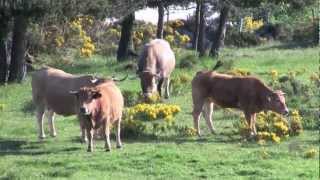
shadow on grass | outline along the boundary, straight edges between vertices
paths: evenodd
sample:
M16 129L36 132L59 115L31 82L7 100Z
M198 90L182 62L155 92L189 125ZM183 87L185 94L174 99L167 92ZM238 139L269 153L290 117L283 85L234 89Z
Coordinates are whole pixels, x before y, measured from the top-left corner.
M23 105L22 109L21 109L23 113L34 114L35 110L35 105L34 105L32 100L28 100L30 101L26 101Z
M7 139L0 139L0 156L13 155L32 155L30 156L39 155L43 155L55 153L64 152L76 151L80 149L81 148L73 147L66 148L54 150L49 151L45 150L45 151L40 149L42 148L38 146L45 142L32 142L23 140Z

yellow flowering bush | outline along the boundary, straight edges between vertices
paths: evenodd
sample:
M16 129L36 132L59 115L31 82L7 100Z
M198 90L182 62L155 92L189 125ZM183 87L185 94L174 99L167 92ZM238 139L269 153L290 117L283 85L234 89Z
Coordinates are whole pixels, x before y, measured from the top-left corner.
M183 46L181 45L185 45L190 41L190 37L187 35L178 35L178 40L180 45Z
M59 35L61 36L57 36L54 40L56 44L56 46L60 48L61 47L62 47L64 43L64 39L63 36Z
M246 16L244 19L244 30L248 32L251 32L258 29L262 26L264 25L263 20L255 20L250 16Z
M257 140L259 144L266 141L272 141L276 143L280 143L283 138L286 138L290 136L288 135L296 135L302 132L302 128L301 121L302 119L298 112L299 111L294 110L292 114L291 114L289 118L291 119L290 123L282 116L274 112L268 111L267 113L263 112L258 113L256 116L256 122L257 136L256 140ZM250 135L250 129L243 115L242 115L239 123L235 123L233 126L237 128L239 132L242 137L249 137Z
M176 105L158 104L151 104L141 103L143 104L138 104L128 109L127 114L127 115L129 118L130 119L137 119L149 121L160 119L166 119L164 120L169 121L173 120L173 116L177 114L177 113L181 111L180 107Z
M70 22L70 28L80 37L80 41L82 44L81 48L80 49L80 55L84 57L91 57L95 50L95 46L92 41L90 35L89 37L84 29L84 25L91 26L93 23L93 18L89 16L82 16L84 17L79 17Z
M310 81L313 82L318 88L320 85L320 73L319 72L315 72L311 74L310 77Z
M314 148L312 148L308 150L304 153L304 157L307 158L315 158L317 154L318 151Z
M248 70L242 69L234 68L230 70L225 73L228 74L236 76L247 76L251 74Z
M169 42L170 45L173 45L175 40L174 36L172 35L167 35L165 38L165 40Z
M301 124L302 120L302 117L300 115L298 110L293 110L291 113L290 117L291 119L291 125L290 123L291 128L290 131L291 135L298 135L302 133L303 131L302 122Z
M128 127L130 127L132 132L133 131L133 127L137 126L139 128L138 131L145 130L147 126L145 125L150 123L152 124L152 128L154 133L160 131L164 132L169 129L174 127L175 123L174 121L174 117L177 113L181 111L180 107L176 105L159 104L150 104L142 103L126 109L125 114L125 120L127 121Z
M185 136L190 137L197 136L197 132L195 128L190 127L186 126L181 126L183 127L176 126L175 129L177 133L181 136Z
M187 74L180 74L182 75L174 76L173 76L170 83L172 88L172 93L175 94L181 94L185 90L187 85L191 85L190 84L192 77L191 77Z
M278 74L279 75L277 70L274 70L274 69L270 71L270 74L273 82L276 82L278 78Z

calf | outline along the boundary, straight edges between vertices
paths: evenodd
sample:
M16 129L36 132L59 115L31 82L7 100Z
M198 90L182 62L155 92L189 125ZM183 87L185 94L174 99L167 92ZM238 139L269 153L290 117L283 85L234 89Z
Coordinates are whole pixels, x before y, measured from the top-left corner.
M200 115L202 110L208 126L213 134L215 131L212 121L213 105L215 104L225 108L236 108L243 111L247 122L250 125L251 135L257 135L255 124L256 118L256 113L266 110L270 110L284 115L288 114L288 109L285 103L284 93L280 90L274 91L269 88L260 80L254 77L243 77L221 74L211 71L199 71L195 76L192 81L193 116L194 126L199 136L200 136L200 130L199 125Z
M124 103L123 97L120 91L113 81L108 81L98 85L94 87L84 87L77 91L69 92L77 97L78 106L77 111L81 126L85 129L87 135L88 141L88 152L93 152L93 131L97 128L102 127L105 138L105 145L106 151L111 151L110 136L110 132L111 124L116 123L117 125L116 142L117 140L117 148L121 148L120 131L120 126L122 114Z

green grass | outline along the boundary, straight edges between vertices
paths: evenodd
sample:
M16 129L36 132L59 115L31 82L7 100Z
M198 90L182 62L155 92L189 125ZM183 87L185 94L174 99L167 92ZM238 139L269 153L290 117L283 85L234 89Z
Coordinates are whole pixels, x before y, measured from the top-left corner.
M304 131L302 135L291 138L279 144L270 143L263 147L253 142L242 141L239 136L233 133L232 125L238 118L225 116L220 110L214 113L214 123L219 135L210 135L202 118L201 123L202 131L204 135L200 138L196 137L185 138L177 136L173 133L157 137L146 137L123 139L124 146L122 150L115 149L114 136L112 143L113 151L108 153L103 150L103 141L96 141L94 153L86 153L86 144L79 143L79 126L75 116L68 117L56 116L56 123L58 136L54 138L49 137L42 142L38 142L35 117L30 104L31 97L30 76L23 84L13 84L0 88L0 103L3 107L0 111L0 179L48 179L52 178L69 179L205 179L319 179L319 152L315 158L308 159L304 158L304 152L311 148L319 149L319 135L317 130ZM300 78L307 82L311 73L317 71L319 66L318 48L294 49L280 49L269 46L255 48L243 49L226 49L223 53L223 57L229 57L235 60L235 67L249 70L256 76L266 79L265 72L275 69L284 74L289 70L299 70L303 68L307 70ZM134 77L134 71L126 71L122 68L128 63L116 64L114 59L96 56L91 61L78 60L73 66L59 67L69 72L79 74L96 74L102 76L109 76L114 75L121 76L127 73ZM189 85L185 94L173 97L166 102L181 105L182 111L175 117L178 124L192 126L191 107L191 90ZM185 73L193 76L197 70L212 67L214 63L210 58L206 58L192 70L177 69L174 74ZM119 83L121 90L140 90L138 80L129 80ZM45 135L49 135L47 127ZM264 156L265 151L269 156Z

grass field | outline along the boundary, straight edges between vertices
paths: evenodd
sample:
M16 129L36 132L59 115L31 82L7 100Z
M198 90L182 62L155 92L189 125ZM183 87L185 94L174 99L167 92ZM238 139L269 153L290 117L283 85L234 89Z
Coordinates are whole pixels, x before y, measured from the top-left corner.
M40 142L37 138L37 131L34 114L30 105L31 97L30 76L24 83L5 86L0 88L0 179L48 179L52 178L69 179L190 179L319 179L319 150L315 158L304 158L304 152L311 148L319 149L319 130L306 130L299 136L291 138L279 144L269 143L263 147L253 142L248 142L241 140L240 136L233 133L232 124L240 119L236 117L225 117L221 110L214 113L214 121L218 134L214 135L210 134L202 118L201 123L203 135L201 138L195 137L179 137L172 133L155 137L146 137L123 139L124 146L122 150L115 149L114 136L112 140L113 152L104 152L104 141L96 141L95 150L92 154L86 152L87 145L79 143L79 126L75 116L68 117L56 116L56 126L58 135L55 139L50 137ZM303 81L307 81L311 73L319 70L319 48L289 49L276 45L244 49L226 49L222 55L235 60L235 67L247 69L255 75L266 80L265 72L275 69L282 73L292 70L306 69L305 73L300 77ZM59 67L71 73L82 74L96 74L102 76L110 76L115 73L120 76L127 73L123 68L126 63L116 64L114 59L97 56L89 61L82 60L77 62L73 66ZM176 117L176 123L192 126L191 105L191 90L190 85L184 95L174 96L166 102L181 105L182 111ZM213 64L211 59L203 59L193 70L176 69L175 73L185 73L193 76L198 69L211 68ZM118 84L122 90L140 90L138 80L128 80ZM50 136L46 128L46 135Z

